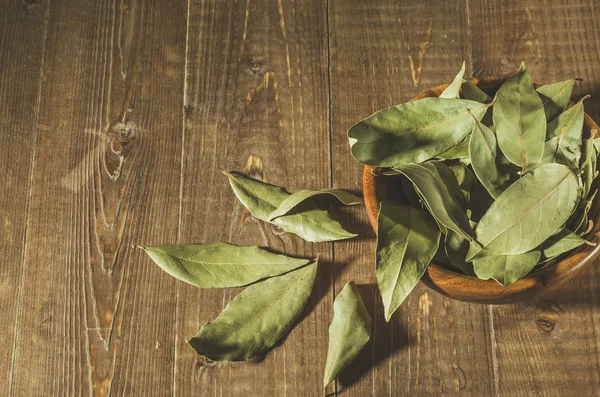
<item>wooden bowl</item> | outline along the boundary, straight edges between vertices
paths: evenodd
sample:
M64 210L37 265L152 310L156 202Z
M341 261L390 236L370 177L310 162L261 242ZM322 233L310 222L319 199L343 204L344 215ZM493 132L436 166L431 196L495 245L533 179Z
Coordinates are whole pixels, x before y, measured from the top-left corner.
M467 302L498 304L511 303L542 296L559 288L593 262L600 252L600 244L595 247L584 245L580 247L567 257L539 270L533 272L506 287L493 280L484 280L455 272L434 263L430 264L426 273L421 280L430 288L451 298ZM380 202L388 196L388 185L389 177L377 176L372 172L375 167L365 165L363 176L363 191L366 209L373 228L377 234L377 219ZM594 220L594 229L586 238L591 241L600 241L600 229L597 222L600 205L600 193L595 199L590 211L590 218ZM505 79L484 78L480 79L475 78L471 81L484 90L494 92ZM584 128L584 136L596 135L600 130L598 125L585 113ZM438 96L450 83L446 83L426 91L411 99L412 101L427 97Z

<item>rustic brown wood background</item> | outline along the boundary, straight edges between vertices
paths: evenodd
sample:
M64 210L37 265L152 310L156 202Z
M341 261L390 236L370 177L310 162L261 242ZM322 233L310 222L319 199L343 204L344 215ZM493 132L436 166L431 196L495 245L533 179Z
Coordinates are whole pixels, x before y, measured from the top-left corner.
M349 396L467 395L472 396L600 396L600 266L594 266L554 297L516 305L490 306L456 302L419 286L387 325L374 281L373 238L363 208L334 210L337 218L362 237L334 244L310 244L252 219L237 202L220 170L244 170L292 190L332 186L361 191L361 166L351 159L345 135L349 125L378 109L407 100L418 92L451 79L465 59L468 75L495 76L512 73L523 59L539 84L577 76L576 95L593 94L585 105L590 116L600 120L600 2L596 0L377 0L240 0L236 1L182 0L0 0L0 279L0 396L112 396L320 396L333 297L349 279L358 282L374 319L373 341L325 394ZM185 341L204 323L215 317L239 290L198 290L166 275L131 244L210 243L221 241L272 247L286 253L323 259L317 284L306 313L282 345L255 362L217 365L198 359Z

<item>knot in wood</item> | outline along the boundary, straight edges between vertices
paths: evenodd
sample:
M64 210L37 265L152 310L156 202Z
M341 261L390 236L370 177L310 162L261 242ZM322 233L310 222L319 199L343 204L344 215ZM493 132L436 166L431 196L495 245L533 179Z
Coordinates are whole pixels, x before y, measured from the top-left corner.
M252 58L248 64L247 68L250 73L254 75L257 75L261 73L264 69L264 62L260 59L256 58Z

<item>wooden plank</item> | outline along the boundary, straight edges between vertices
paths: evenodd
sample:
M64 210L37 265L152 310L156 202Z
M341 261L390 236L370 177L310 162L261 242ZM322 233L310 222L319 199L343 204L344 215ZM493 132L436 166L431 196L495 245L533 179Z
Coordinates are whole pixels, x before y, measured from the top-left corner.
M267 246L279 252L310 258L320 255L320 268L314 291L302 319L280 346L256 362L215 364L201 360L185 342L204 324L213 319L241 289L199 290L183 283L178 284L176 380L175 391L177 395L208 394L227 396L257 395L274 396L322 396L322 375L326 357L328 324L331 317L331 274L332 244L309 244L295 236L287 235L269 225L252 218L237 201L220 170L236 170L287 188L291 191L301 188L322 188L330 185L329 151L326 11L323 2L268 1L264 0L235 3L191 0L188 11L187 70L185 105L185 133L180 243L210 243L227 241L238 244Z
M496 362L495 390L497 394L515 396L535 396L594 395L600 393L600 334L599 291L600 273L596 262L588 271L557 294L538 301L514 305L490 307L494 332L491 344ZM600 91L600 77L597 72L600 56L600 40L599 29L600 7L592 1L508 1L501 4L493 1L470 1L470 15L473 43L473 68L481 76L511 74L517 69L521 60L525 61L535 82L548 83L576 77L584 80L576 84L575 97L590 93L593 97L585 103L586 111L597 120L600 116L600 100L594 94Z
M175 281L167 277L138 250L132 251L132 243L151 243L177 236L178 223L184 56L182 44L185 39L185 9L178 4L128 1L118 5L111 1L87 1L57 0L49 4L48 32L39 115L36 126L39 132L36 149L28 223L12 390L14 395L168 395L172 393L173 377Z
M17 321L17 314L23 265L23 243L27 234L26 223L31 171L33 162L34 144L37 135L36 122L39 105L39 97L45 40L47 9L45 4L30 6L21 1L12 1L3 5L0 17L0 172L2 183L0 194L0 207L2 211L0 218L0 251L4 256L3 264L0 268L0 316L3 320L0 324L0 364L0 390L9 391L13 370L13 360ZM25 49L23 42L25 38L29 38L30 42Z
M380 1L376 7L369 3L330 2L332 127L333 135L333 186L356 190L361 190L362 167L351 158L345 133L351 125L379 109L403 102L424 89L452 80L464 59L470 65L469 31L466 4L461 1L441 2L435 1L404 2ZM336 244L335 259L337 263L348 263L336 281L336 290L340 289L347 280L355 280L363 284L368 306L374 318L374 340L339 380L339 389L349 396L466 394L478 396L493 394L493 369L491 352L489 348L489 319L486 307L453 301L440 296L421 285L416 288L388 325L384 322L381 302L374 278L374 238L363 209L355 209L347 219L360 230L363 240Z

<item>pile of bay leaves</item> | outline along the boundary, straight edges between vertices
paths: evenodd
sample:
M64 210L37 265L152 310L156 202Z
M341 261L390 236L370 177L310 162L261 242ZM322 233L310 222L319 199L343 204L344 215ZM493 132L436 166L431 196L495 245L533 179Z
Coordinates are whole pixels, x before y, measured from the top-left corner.
M395 178L388 183L402 187L396 201L381 201L378 223L376 275L388 319L412 290L432 260L460 272L508 285L583 244L595 244L584 239L594 225L588 214L596 191L592 187L598 154L593 136L583 136L584 116L583 99L569 107L574 79L535 88L523 63L520 70L503 83L492 98L472 83L463 79L464 66L451 84L437 97L426 98L381 110L351 127L348 133L352 154L358 162L377 167L375 172L382 178Z

